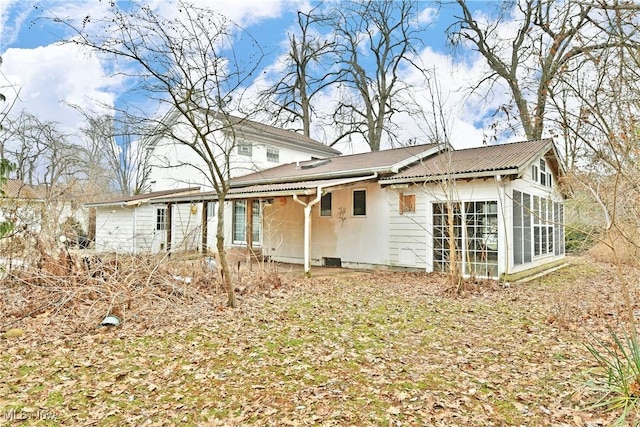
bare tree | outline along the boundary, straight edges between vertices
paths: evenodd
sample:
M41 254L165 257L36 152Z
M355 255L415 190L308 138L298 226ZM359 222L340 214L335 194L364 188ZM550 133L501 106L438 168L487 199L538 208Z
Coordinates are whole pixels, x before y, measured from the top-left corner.
M332 145L355 134L361 135L367 143L372 151L379 151L385 136L393 144L398 141L392 117L396 114L404 112L414 113L417 107L410 102L411 97L402 95L410 93L410 88L401 80L400 75L403 67L414 67L413 60L418 57L417 48L421 42L419 35L421 30L418 24L418 2L409 0L397 1L377 1L357 2L353 1L340 3L340 9L335 11L332 28L337 37L336 54L341 67L339 80L342 87L340 99L333 115L333 119L339 132Z
M26 184L31 185L42 185L46 191L47 198L53 198L64 193L64 187L78 178L81 174L80 154L81 148L69 141L69 136L61 132L57 123L42 120L30 113L23 111L18 117L6 119L7 125L2 131L2 136L4 140L4 156L15 164L15 176Z
M515 105L518 124L529 140L542 139L548 112L551 97L563 95L558 83L563 77L578 72L585 60L613 48L623 46L638 46L633 25L634 19L629 19L628 24L615 27L608 25L614 15L624 10L628 18L637 17L638 11L632 8L612 7L605 2L594 2L537 0L513 1L496 3L493 17L487 20L473 14L466 0L456 0L462 14L449 29L449 37L454 46L462 47L470 45L485 58L489 70L471 90L476 91L484 87L492 88L501 84L506 85L513 104L500 107L501 113L509 118L511 109ZM515 31L504 30L506 22L517 27Z
M230 119L231 106L242 97L242 89L260 64L262 53L254 39L231 21L212 10L180 1L174 4L178 15L172 18L160 16L148 6L133 3L121 9L114 1L104 17L86 17L81 23L57 17L52 19L66 26L74 35L67 42L92 49L104 58L118 61L119 66L126 66L126 72L142 93L158 101L167 113L164 119L152 119L155 131L154 137L167 138L193 151L202 161L211 185L214 189L220 202L217 214L217 246L229 306L234 307L236 303L230 271L225 255L224 238L224 203L229 187L229 157L236 144L235 121ZM232 42L239 37L247 37L256 49L243 63L235 54ZM147 116L140 120L151 121Z
M568 89L581 100L580 109L566 120L572 123L580 123L580 127L567 126L568 136L581 142L585 148L580 164L580 172L575 174L571 182L574 187L588 192L599 209L603 232L599 240L611 251L613 259L619 270L619 279L624 288L624 296L629 299L628 283L622 267L626 261L637 265L640 261L639 229L640 223L640 143L638 114L640 110L640 50L623 44L620 48L590 57L590 85L587 91L577 79L565 79ZM619 17L612 22L611 29L623 22L627 25L628 9L615 9ZM633 306L628 299L627 306L629 319L635 324Z
M104 114L93 114L82 112L85 117L86 123L82 130L82 134L86 142L85 161L87 173L91 175L93 181L106 183L108 188L115 188L120 194L125 196L144 193L149 187L148 178L150 171L150 153L147 149L148 140L144 135L144 131L140 129L134 123L130 123L126 120L115 120L114 115Z
M292 31L288 33L289 49L285 61L286 65L283 75L274 85L261 92L259 104L273 117L274 124L282 126L288 122L299 122L301 127L301 133L310 138L312 119L314 112L313 98L336 81L337 75L328 70L329 64L335 43L331 38L321 35L318 30L327 23L328 18L319 12L320 4L307 12L297 11L297 31Z
M289 46L285 75L273 86L262 93L262 106L279 122L300 121L303 134L310 136L312 119L317 113L318 123L323 123L336 131L328 143L332 146L356 135L360 135L373 151L379 151L384 140L392 144L398 142L393 116L405 112L415 113L420 110L410 95L410 88L401 78L401 71L415 66L413 61L418 57L417 49L421 42L420 36L421 28L418 22L418 2L412 0L384 1L347 1L325 7L317 6L307 13L298 12L298 32L289 34ZM336 104L323 113L313 101L320 95L330 92L337 94Z

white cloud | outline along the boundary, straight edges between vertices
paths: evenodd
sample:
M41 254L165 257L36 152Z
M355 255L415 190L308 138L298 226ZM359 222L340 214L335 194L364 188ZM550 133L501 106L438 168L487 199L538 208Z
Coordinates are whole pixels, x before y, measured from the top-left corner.
M438 11L436 8L430 7L425 7L425 9L421 11L418 15L418 23L425 25L427 25L431 24L437 19Z
M81 115L68 107L65 103L75 104L84 109L100 109L99 104L113 105L114 96L109 87L109 82L99 61L95 57L81 54L74 45L50 45L33 49L7 49L3 59L3 72L11 84L19 90L19 97L12 111L13 116L25 110L37 116L44 121L52 121L60 123L62 131L71 132L77 130ZM16 94L9 91L4 91L9 103Z
M16 0L0 0L0 53L4 50L4 46L7 46L13 43L17 38L20 30L29 16L36 2L32 1Z

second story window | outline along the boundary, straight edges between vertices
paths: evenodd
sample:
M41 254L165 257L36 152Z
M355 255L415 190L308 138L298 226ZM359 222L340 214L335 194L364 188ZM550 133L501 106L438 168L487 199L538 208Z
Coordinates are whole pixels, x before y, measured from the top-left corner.
M239 143L237 147L239 155L250 156L248 157L252 156L252 145L249 143Z
M279 150L274 148L267 148L267 161L277 163L279 163Z
M531 171L532 179L536 182L544 186L553 187L552 180L553 180L552 175L548 168L544 159L540 159L539 164L532 165Z

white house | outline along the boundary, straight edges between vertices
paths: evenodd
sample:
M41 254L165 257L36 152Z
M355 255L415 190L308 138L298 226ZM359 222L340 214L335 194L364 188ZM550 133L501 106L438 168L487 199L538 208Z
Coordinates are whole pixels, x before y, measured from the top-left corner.
M89 208L96 208L95 250L99 252L155 253L164 251L199 250L215 247L215 233L207 233L202 230L215 230L215 201L208 200L207 210L194 193L200 194L200 190L209 190L213 187L207 178L205 163L190 147L167 138L157 138L149 145L151 193L84 204ZM292 131L276 128L234 116L226 116L211 140L220 166L227 168L230 176L238 176L284 163L339 156L340 152L319 142ZM191 202L175 205L165 203L164 197L189 194ZM188 129L182 129L178 123L172 132L188 135ZM169 114L165 120L178 120L178 116Z
M214 132L210 139L216 155L218 165L233 178L282 164L341 155L339 151L296 132L266 125L244 118L228 115L219 120L218 130ZM152 191L156 191L187 186L199 186L204 190L214 190L207 177L207 165L194 151L170 138L155 138L147 149L150 150L150 168L149 179ZM190 129L177 123L173 132L174 134L189 135ZM179 121L179 116L170 114L166 120Z
M564 171L552 140L547 139L453 151L448 147L433 145L411 146L377 152L290 163L233 179L228 197L231 207L227 214L227 240L229 248L247 248L258 251L276 261L304 264L307 272L311 265L339 265L344 267L421 269L428 271L446 271L449 258L449 210L451 214L456 250L465 276L511 278L530 274L564 262L564 196L559 190L557 184ZM173 204L189 202L188 195L171 198ZM215 193L200 195L202 200L215 200Z
M84 204L86 208L95 209L95 252L134 253L155 253L167 250L168 242L175 241L177 247L190 247L198 239L197 235L190 234L189 229L180 228L191 224L197 227L201 222L191 211L190 205L183 205L179 211L175 213L181 220L174 226L170 227L166 205L155 206L152 202L163 197L182 194L192 194L200 191L199 187L187 188L159 191L138 195L117 198Z

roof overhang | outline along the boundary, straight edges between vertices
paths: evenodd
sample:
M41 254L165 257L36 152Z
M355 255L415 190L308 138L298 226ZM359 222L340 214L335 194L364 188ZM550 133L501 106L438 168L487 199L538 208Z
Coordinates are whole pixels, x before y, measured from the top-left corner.
M380 184L383 186L401 183L417 183L442 181L444 179L458 179L462 180L467 179L484 179L497 176L498 175L502 176L517 175L521 172L518 168L512 168L508 169L495 170L475 172L471 172L452 174L447 173L427 175L409 177L389 178L380 180Z
M111 207L115 206L125 208L138 207L142 205L150 203L157 199L168 197L175 195L200 194L200 187L191 187L182 189L170 190L120 198L96 202L83 203L83 206L88 208Z
M377 179L377 174L374 174L365 176L309 181L269 184L261 184L238 188L231 188L226 195L225 200L239 200L253 198L270 198L277 197L315 195L318 191L333 190L356 183ZM214 192L203 193L160 198L152 201L151 204L162 204L173 203L177 204L186 203L195 203L215 201L219 200L218 194Z

